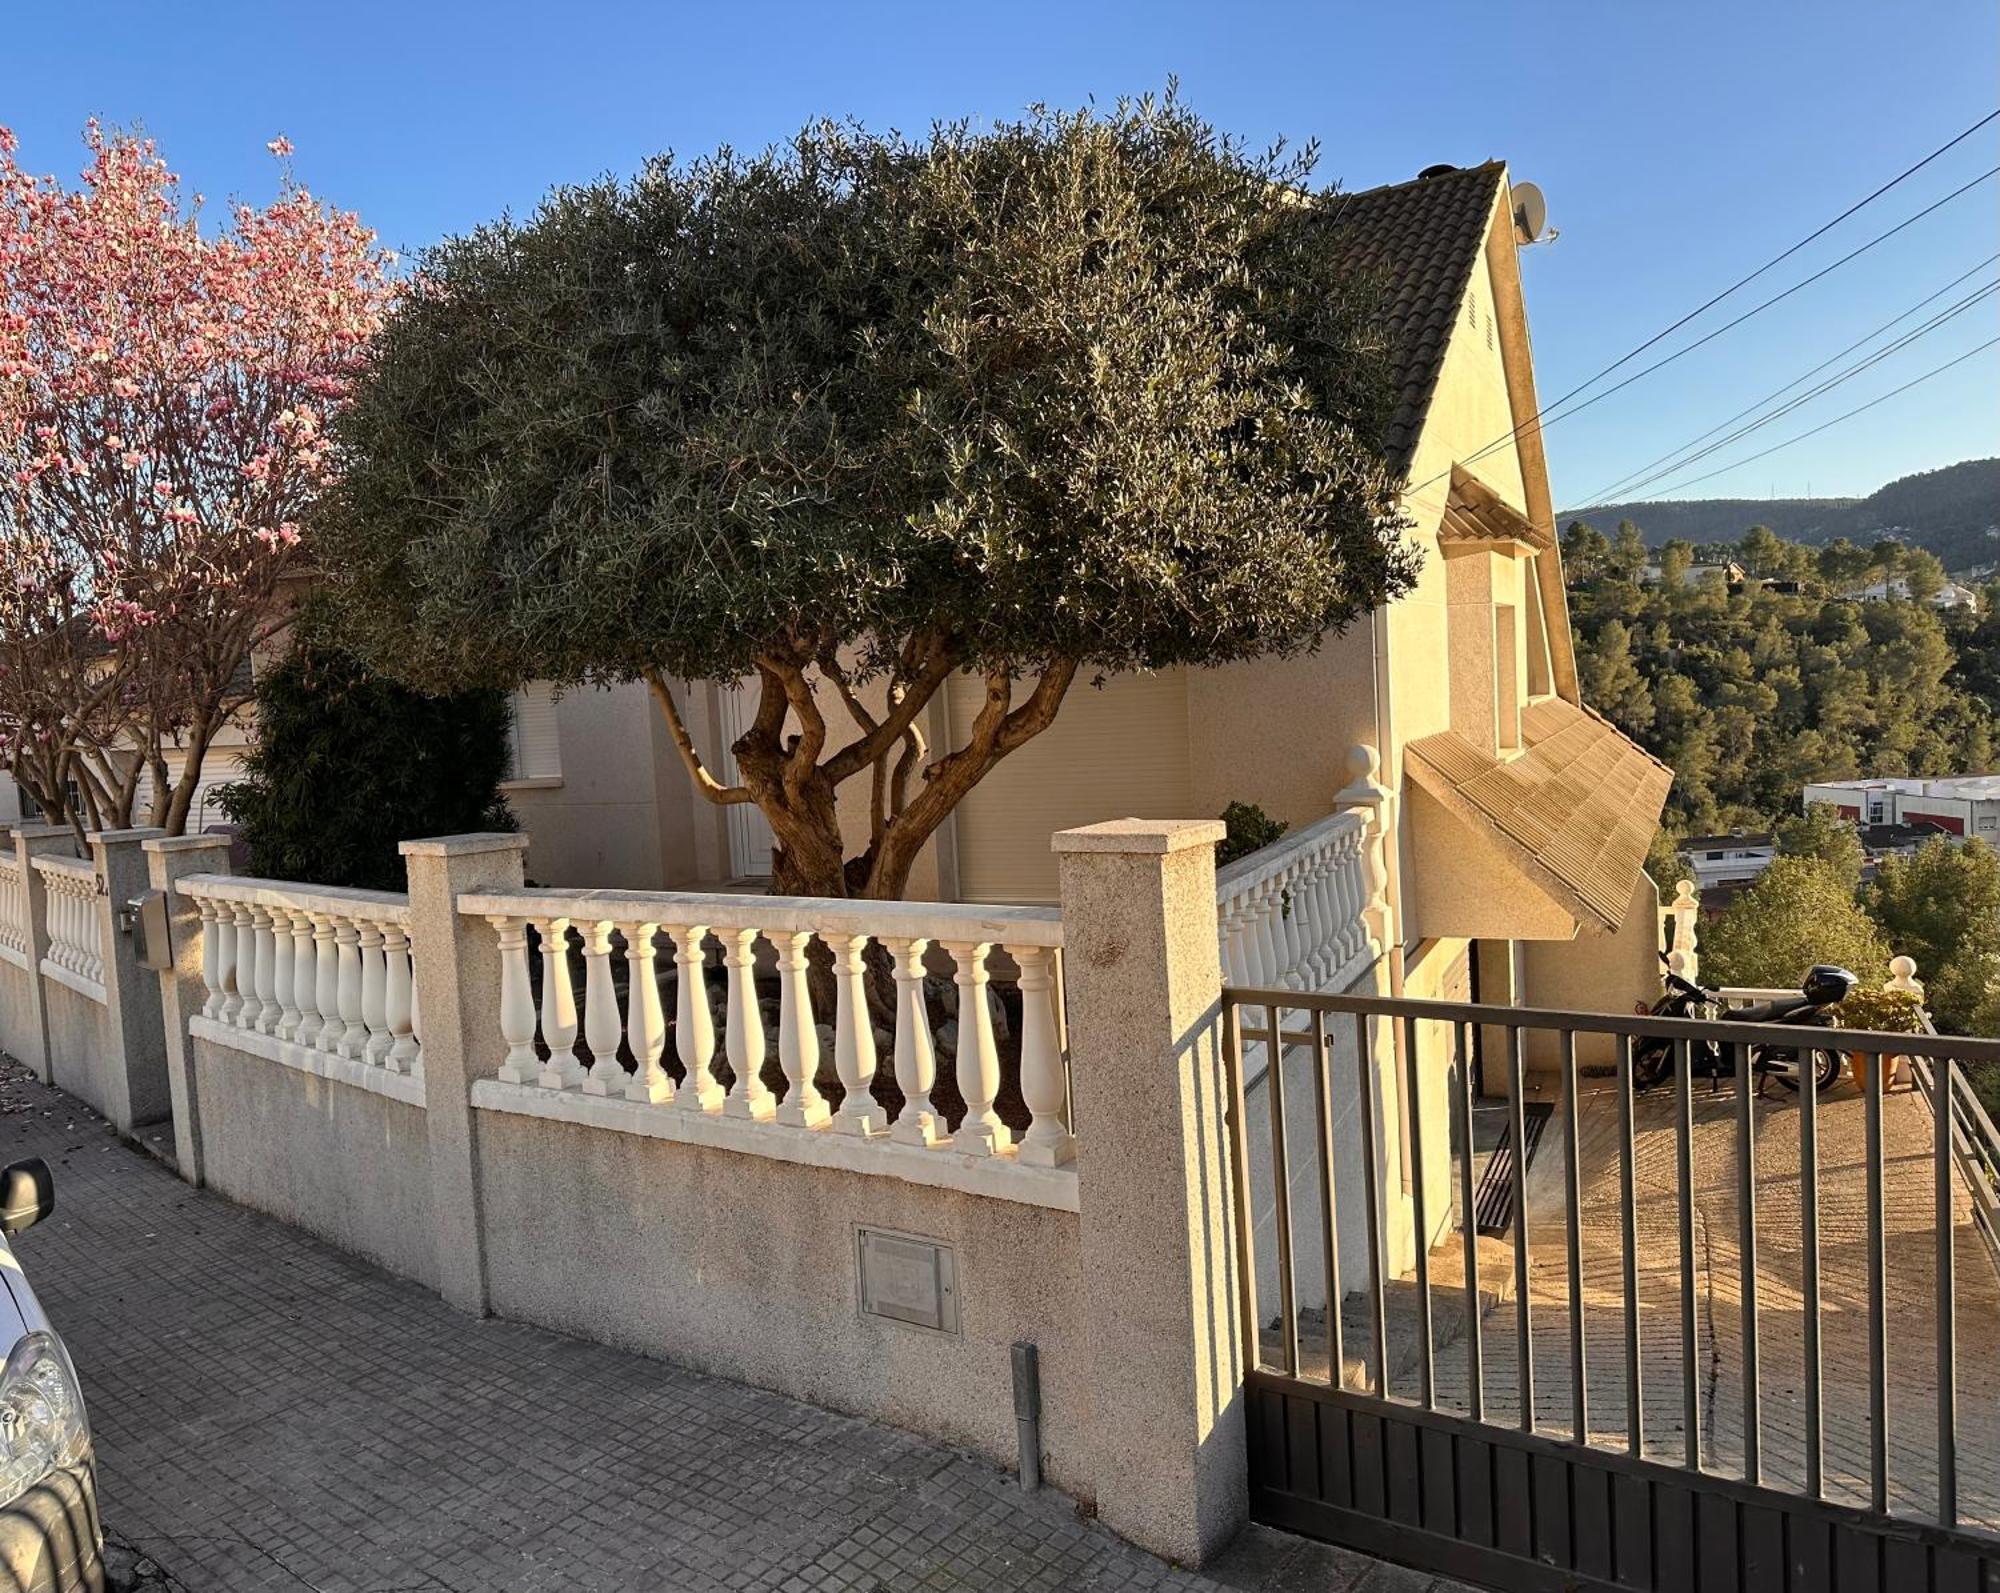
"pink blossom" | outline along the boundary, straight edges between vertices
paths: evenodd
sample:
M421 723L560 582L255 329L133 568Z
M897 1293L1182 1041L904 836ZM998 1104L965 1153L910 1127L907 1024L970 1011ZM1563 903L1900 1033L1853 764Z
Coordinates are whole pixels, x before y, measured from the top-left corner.
M269 152L280 159L285 159L292 155L294 148L289 140L282 135L268 142L266 146Z

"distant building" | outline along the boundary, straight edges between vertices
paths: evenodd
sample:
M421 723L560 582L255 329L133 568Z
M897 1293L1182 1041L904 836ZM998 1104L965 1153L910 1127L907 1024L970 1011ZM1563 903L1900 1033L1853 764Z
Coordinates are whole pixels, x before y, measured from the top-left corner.
M1713 887L1746 885L1758 879L1778 855L1774 839L1770 834L1734 834L1694 836L1683 841L1681 849L1695 872L1697 889L1705 893Z
M1716 578L1733 590L1742 586L1747 578L1745 569L1733 560L1723 563L1692 563L1687 569L1679 584L1689 587L1699 587L1705 579ZM1642 585L1659 585L1665 577L1660 562L1654 561L1646 564L1640 571L1639 580Z
M1907 600L1910 595L1907 582L1900 576L1878 581L1848 590L1843 596L1865 601ZM1978 597L1972 590L1959 583L1948 581L1927 600L1932 606L1941 609L1977 607Z
M1807 784L1803 793L1805 804L1828 804L1859 826L1930 826L1956 839L1975 836L2000 845L2000 775L1970 775L1930 779L1910 778L1861 779Z

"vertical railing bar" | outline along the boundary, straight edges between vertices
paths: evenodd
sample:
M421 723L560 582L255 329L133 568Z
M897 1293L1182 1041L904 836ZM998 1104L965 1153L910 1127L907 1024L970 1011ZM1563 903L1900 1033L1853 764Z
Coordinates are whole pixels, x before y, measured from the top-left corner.
M1676 1158L1680 1268L1680 1297L1685 1469L1701 1470L1701 1443L1699 1361L1697 1333L1692 1148L1691 1041L1676 1040L1675 1074Z
M1819 1169L1817 1119L1817 1085L1814 1067L1801 1067L1800 1088L1800 1121L1803 1371L1805 1407L1805 1461L1807 1494L1814 1499L1822 1498L1824 1490L1823 1380L1821 1336L1821 1280L1819 1234Z
M1357 1040L1359 1101L1363 1141L1365 1213L1369 1263L1368 1299L1374 1360L1373 1390L1380 1398L1389 1396L1381 1233L1379 1177L1372 1071L1371 1045L1366 1014L1355 1014Z
M1956 1438L1956 1405L1954 1207L1954 1101L1952 1085L1953 1061L1949 1056L1930 1058L1934 1136L1934 1178L1936 1258L1936 1391L1938 1475L1937 1515L1940 1524L1949 1528L1957 1524Z
M1468 1026L1461 1020L1454 1025L1458 1074L1456 1097L1461 1142L1460 1187L1464 1265L1465 1324L1468 1382L1468 1414L1473 1421L1484 1420L1482 1327L1479 1294L1478 1238L1473 1136L1471 1059Z
M1754 1485L1761 1481L1760 1430L1761 1419L1758 1320L1758 1256L1755 1220L1756 1174L1753 1074L1755 1064L1748 1047L1732 1042L1733 1071L1737 1089L1737 1142L1739 1271L1741 1302L1743 1463L1744 1479Z
M1322 1240L1326 1282L1329 1380L1334 1388L1345 1386L1344 1341L1342 1314L1344 1295L1341 1286L1329 1067L1329 1051L1324 1010L1312 1010L1313 1073L1320 1204L1323 1225Z
M1261 1366L1260 1339L1257 1320L1254 1243L1248 1188L1247 1123L1242 1061L1240 1004L1234 996L1224 993L1224 1052L1230 1099L1228 1127L1232 1165L1231 1174L1235 1218L1238 1285L1245 1370L1255 1370Z
M1504 1030L1509 1081L1515 1256L1517 1373L1521 1394L1520 1427L1527 1432L1535 1431L1535 1399L1530 1296L1530 1260L1528 1244L1524 1098L1525 1078L1519 1027L1508 1025Z
M1580 1210L1581 1200L1580 1161L1578 1141L1579 1117L1574 1030L1560 1030L1558 1039L1564 1109L1565 1153L1566 1255L1571 1367L1570 1372L1572 1435L1577 1444L1588 1443L1589 1427L1586 1362L1586 1331L1584 1315Z
M1644 1455L1644 1427L1641 1376L1641 1327L1639 1311L1636 1246L1635 1143L1633 1080L1633 1038L1622 1036L1618 1056L1618 1084L1620 1095L1620 1141L1621 1251L1624 1310L1624 1340L1628 1452L1636 1457Z
M1416 1301L1420 1402L1425 1411L1435 1409L1435 1382L1432 1315L1429 1280L1429 1228L1425 1182L1425 1158L1416 1019L1406 1016L1403 1020L1404 1060L1410 1118L1407 1138L1411 1156L1410 1176L1414 1225L1413 1248Z
M1878 1053L1870 1056L1865 1095L1866 1211L1870 1433L1870 1502L1876 1513L1887 1513L1887 1413L1884 1224L1883 1208L1882 1073L1887 1057Z
M1283 1044L1278 1008L1268 1003L1264 1006L1268 1039L1266 1082L1269 1099L1274 1198L1274 1232L1278 1255L1278 1280L1281 1352L1286 1376L1298 1375L1298 1337L1289 1194L1289 1163L1282 1068Z

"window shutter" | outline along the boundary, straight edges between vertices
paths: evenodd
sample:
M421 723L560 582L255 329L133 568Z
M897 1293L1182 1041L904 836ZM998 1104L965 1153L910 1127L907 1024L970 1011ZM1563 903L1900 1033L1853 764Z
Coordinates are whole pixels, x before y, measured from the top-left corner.
M562 773L554 691L547 682L531 682L512 693L512 779L559 779Z

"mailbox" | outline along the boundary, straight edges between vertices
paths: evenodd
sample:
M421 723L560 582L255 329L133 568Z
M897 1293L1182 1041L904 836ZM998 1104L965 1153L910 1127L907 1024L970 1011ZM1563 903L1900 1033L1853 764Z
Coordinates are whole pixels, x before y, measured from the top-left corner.
M173 967L174 957L168 923L167 898L163 892L155 890L134 898L127 904L125 914L134 940L137 960L141 966L154 971L167 971Z

